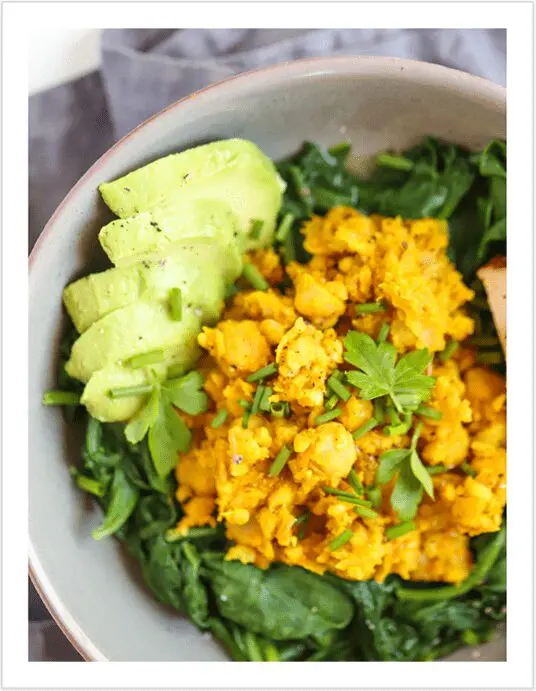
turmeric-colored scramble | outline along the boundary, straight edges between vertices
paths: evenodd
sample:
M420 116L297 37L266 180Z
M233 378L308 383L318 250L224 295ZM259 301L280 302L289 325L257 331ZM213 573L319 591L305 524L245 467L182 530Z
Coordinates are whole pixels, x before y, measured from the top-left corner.
M506 400L504 376L476 364L476 352L461 346L450 359L436 357L450 340L462 341L472 334L475 325L463 308L473 295L447 257L447 222L429 219L408 221L398 218L366 217L351 208L339 207L304 224L305 247L313 256L307 265L292 263L286 268L294 286L283 294L274 287L283 277L278 255L271 249L252 253L250 259L272 287L268 290L236 293L222 320L213 328L205 327L197 339L208 354L203 365L211 404L208 413L187 419L193 431L193 446L177 463L178 497L186 511L176 530L186 534L190 527L224 522L231 545L226 557L265 567L276 560L322 573L327 570L347 579L382 581L391 572L410 580L461 582L473 568L469 542L472 535L499 530L506 499ZM347 402L339 401L341 415L320 425L315 423L331 394L325 382L336 369L344 370L342 338L351 328L377 338L383 323L390 325L389 340L400 354L424 347L436 355L430 368L436 382L428 406L442 413L441 420L425 418L417 449L425 467L446 466L433 475L434 499L424 496L414 520L416 529L390 540L388 529L400 522L389 504L394 480L376 488L377 501L370 518L357 514L353 506L324 488L353 492L347 478L352 468L366 491L375 485L379 458L385 450L410 447L410 434L387 436L379 427L354 440L352 433L373 417L373 401L361 400L356 388ZM278 373L266 382L272 388L271 403L288 403L288 415L279 417L263 411L245 418L246 402L252 403L257 384L246 377L273 362ZM269 474L277 455L286 446L292 452L279 474ZM387 311L356 315L356 305L381 302ZM338 548L336 539L349 530L352 536Z

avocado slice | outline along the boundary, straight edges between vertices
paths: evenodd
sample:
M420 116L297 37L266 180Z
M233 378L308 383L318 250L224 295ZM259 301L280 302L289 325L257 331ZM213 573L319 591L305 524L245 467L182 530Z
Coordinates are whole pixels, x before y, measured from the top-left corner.
M134 369L116 364L111 364L97 371L91 376L84 389L81 398L81 402L86 408L91 416L103 422L127 421L132 418L146 401L147 396L136 396L121 398L112 398L109 394L110 389L142 385L150 382L149 373L149 368ZM167 367L159 364L150 368L159 381L163 381L166 377Z
M171 288L180 288L183 303L192 307L204 323L211 323L218 319L224 303L225 283L217 267L221 266L223 253L218 246L203 241L174 247L173 255L152 261L144 260L141 264L112 269L87 276L67 286L63 294L64 304L77 330L82 333L95 322L109 313L140 300L147 301L168 302Z
M105 202L113 212L122 219L157 208L181 205L185 200L221 200L227 202L237 217L246 251L271 244L285 184L278 174L272 161L252 142L240 139L228 139L192 148L157 160L114 181L102 184L99 188Z
M199 239L211 240L211 244L218 244L224 253L219 263L226 282L233 283L242 271L242 256L244 249L237 220L227 203L217 200L185 200L179 207L156 208L128 218L115 220L103 227L98 235L102 247L112 263L117 266L125 266L137 263L148 258L161 258L175 252L175 247Z
M138 369L132 369L128 365L112 364L94 372L91 376L85 387L81 398L81 402L92 416L103 422L118 422L130 420L138 411L147 400L147 396L136 396L121 398L112 398L109 394L110 389L133 386L150 383L155 379L161 382L168 378L168 371L173 371L173 376L180 376L191 368L193 364L198 358L201 351L195 338L184 344L173 347L165 351L165 362Z
M182 353L187 353L183 361L188 362L195 352L194 346L201 327L201 319L191 308L184 304L180 321L172 321L167 304L138 301L125 307L115 310L92 324L74 343L65 369L70 376L86 383L95 372L112 364L119 364L133 356L160 349L167 351L177 351L175 358L179 360ZM195 357L188 364L193 364Z

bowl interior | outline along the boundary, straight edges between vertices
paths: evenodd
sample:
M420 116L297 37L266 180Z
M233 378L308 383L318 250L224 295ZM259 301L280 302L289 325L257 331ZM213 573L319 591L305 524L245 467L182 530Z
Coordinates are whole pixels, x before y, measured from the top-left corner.
M201 92L170 108L133 132L100 159L66 198L43 233L30 259L30 287L29 438L30 560L34 579L46 602L81 653L92 659L162 661L225 660L224 653L209 637L198 632L187 620L158 604L146 590L119 544L112 539L94 543L89 532L99 521L99 511L88 504L74 486L67 471L68 464L79 462L79 439L76 431L65 425L60 411L39 404L44 390L55 386L57 355L63 321L61 304L62 288L75 277L103 263L96 232L110 217L97 192L98 185L160 156L214 139L241 137L253 140L274 160L293 152L307 139L329 145L348 138L358 159L384 148L404 148L429 133L472 148L482 146L491 137L505 137L505 91L483 80L439 67L391 59L347 58L292 63L235 78ZM485 648L481 659L505 659L504 641Z

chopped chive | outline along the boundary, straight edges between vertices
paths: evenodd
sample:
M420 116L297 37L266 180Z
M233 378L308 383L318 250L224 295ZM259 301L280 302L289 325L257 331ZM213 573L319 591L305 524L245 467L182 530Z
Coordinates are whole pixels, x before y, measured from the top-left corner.
M483 352L477 352L477 362L481 364L490 365L496 365L504 363L504 357L502 351L485 351Z
M256 390L251 409L251 415L255 415L258 413L263 396L265 387L261 384L259 384Z
M228 417L228 413L227 409L223 408L218 411L218 412L214 417L211 422L211 426L213 429L217 429L222 426Z
M416 530L416 524L412 521L406 521L406 522L396 525L386 529L385 533L385 537L389 540L395 539L400 537L408 533Z
M389 324L388 324L384 322L381 327L377 338L377 343L380 344L386 341L387 338L389 334L390 328Z
M247 381L251 383L261 380L274 375L277 373L277 367L276 363L272 363L254 372L247 377Z
M459 467L463 472L473 478L476 477L477 473L469 464L466 460Z
M156 364L160 363L164 361L165 357L163 350L156 350L134 356L127 360L126 364L135 369L141 368L149 365Z
M42 403L44 405L58 405L75 406L80 404L80 395L76 392L56 390L46 391L43 396Z
M296 249L293 234L289 232L283 242L283 246L282 247L285 264L289 264L291 262L296 260Z
M80 489L100 498L104 497L106 490L103 484L94 479L80 473L74 468L70 471L77 485Z
M385 305L381 302L376 302L372 303L356 304L355 307L355 311L358 315L365 314L377 313L386 311Z
M239 399L238 402L238 404L242 407L246 409L250 409L252 403L245 399Z
M282 470L286 464L292 452L288 446L284 445L279 452L273 462L269 470L269 475L273 477L278 475Z
M446 465L442 464L438 464L434 466L426 466L426 471L427 469L428 474L432 476L444 473L449 471L449 469Z
M424 404L420 404L416 410L416 414L433 420L438 421L442 419L443 413L440 411Z
M310 189L307 185L300 169L296 166L293 165L289 167L289 172L292 178L297 195L304 204L310 213L313 209L313 201Z
M385 427L383 429L384 434L388 436L399 436L403 435L407 433L411 427L413 419L413 415L410 413L404 414L404 421L397 424L393 424Z
M405 171L411 171L414 167L414 162L404 156L385 153L381 153L376 156L376 165L390 168L394 170Z
M254 289L259 290L265 291L269 289L269 285L263 276L255 266L249 262L245 262L242 274L246 280Z
M339 400L339 397L335 394L334 394L329 397L324 406L327 411L333 410L337 405Z
M345 377L345 372L343 372L340 370L334 370L331 376L339 381L342 381Z
M272 388L264 385L264 389L262 397L259 408L264 412L270 412L270 403L269 399L273 392Z
M459 346L459 343L455 340L450 340L447 344L443 351L440 352L438 358L443 362L445 362L452 357L453 354L455 353Z
M371 508L362 506L356 506L354 510L357 514L364 518L376 518L378 517L378 513L372 510Z
M277 417L285 417L290 414L290 410L288 402L284 401L280 401L278 402L274 402L270 404L270 412L272 416Z
M261 219L251 219L250 224L250 229L249 236L254 240L258 240L260 236L262 229L264 225L264 221Z
M355 493L359 495L362 495L364 491L364 488L355 470L356 469L352 469L347 477L347 481L350 485Z
M330 542L329 547L330 551L335 551L340 548L350 540L352 539L353 533L349 528L342 533Z
M341 399L345 402L348 401L351 396L351 392L336 378L332 374L327 381L327 385L331 390L334 393Z
M378 508L382 505L383 501L383 497L381 489L377 487L372 486L366 490L366 494L368 498L371 502L374 508Z
M341 141L336 144L328 148L328 154L334 157L344 158L348 155L351 150L351 144L347 141Z
M242 427L245 429L249 428L248 427L249 421L251 414L251 410L245 410L245 411L242 418Z
M283 242L286 238L290 231L295 218L294 214L290 213L286 213L279 225L276 231L275 236L275 240L279 242Z
M141 384L135 386L115 388L110 390L109 395L114 399L148 394L152 392L154 387L152 384Z
M352 434L353 440L358 440L366 434L373 429L378 426L378 422L373 416L371 419L356 429Z
M493 347L499 345L499 339L495 336L474 336L469 339L470 344L476 347Z
M327 494L335 496L346 502L363 506L370 506L372 505L370 501L363 499L361 499L352 494L348 492L325 486L323 488L326 493Z
M326 423L337 418L343 411L337 407L332 410L324 413L316 417L315 421L315 425L318 425Z
M170 307L172 319L175 321L180 321L182 317L182 291L178 288L173 288L170 290L169 297Z
M295 519L294 524L294 526L299 525L303 523L308 521L310 517L310 512L306 511Z
M298 540L303 540L309 519L310 519L311 515L310 511L306 510L303 514L295 519L294 526L300 526L298 532Z
M373 406L374 404L374 419L380 424L384 423L385 417L385 402L382 396L381 398L374 399Z

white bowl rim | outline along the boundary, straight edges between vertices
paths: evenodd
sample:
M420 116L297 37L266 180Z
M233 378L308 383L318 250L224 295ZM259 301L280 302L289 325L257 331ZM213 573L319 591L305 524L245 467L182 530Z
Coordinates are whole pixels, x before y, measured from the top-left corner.
M38 258L41 247L51 239L56 222L66 210L69 202L92 174L99 169L108 158L112 156L141 130L163 116L180 107L196 106L206 99L217 98L222 90L241 92L248 82L262 82L266 85L281 83L282 79L311 77L320 75L369 76L382 76L398 74L402 78L426 82L440 83L446 88L454 88L459 92L491 102L506 104L506 88L480 77L455 69L436 64L402 58L371 56L337 56L333 57L314 57L280 63L244 72L209 85L169 105L140 124L124 136L104 153L75 184L60 203L35 242L29 257L29 275ZM106 657L83 631L61 599L60 595L49 580L29 537L28 546L30 579L54 620L72 645L85 661L108 661Z

